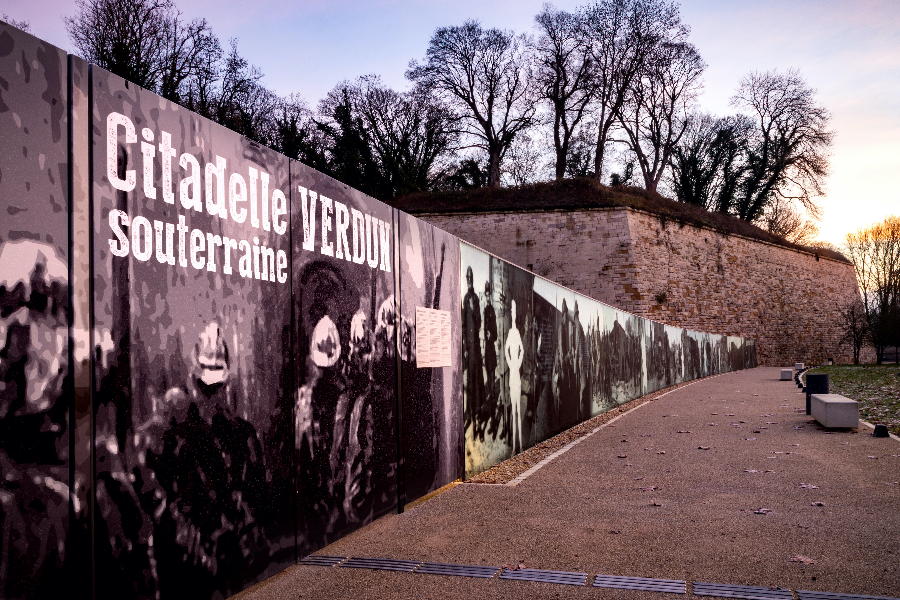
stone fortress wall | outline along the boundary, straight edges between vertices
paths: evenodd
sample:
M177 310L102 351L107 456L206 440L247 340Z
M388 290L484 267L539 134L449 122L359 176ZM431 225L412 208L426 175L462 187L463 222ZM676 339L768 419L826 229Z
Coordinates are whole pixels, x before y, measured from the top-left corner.
M421 213L416 215L442 229L462 237L510 261L575 290L632 313L674 326L757 339L759 365L785 365L801 362L818 364L831 357L838 363L852 363L852 346L840 343L843 334L838 326L839 310L859 294L852 264L815 254L677 221L634 208L615 207L572 210L530 210L526 212L460 213ZM860 360L873 360L870 349L864 349Z

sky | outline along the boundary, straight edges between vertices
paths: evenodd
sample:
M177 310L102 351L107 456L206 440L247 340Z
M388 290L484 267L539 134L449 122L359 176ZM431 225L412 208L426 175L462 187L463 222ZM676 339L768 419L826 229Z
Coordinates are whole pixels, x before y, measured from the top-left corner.
M823 208L819 239L839 245L847 233L880 221L891 214L900 216L900 189L895 181L900 175L900 0L681 0L682 21L691 28L690 38L707 64L700 106L717 116L733 113L728 101L742 77L752 71L797 68L832 115L830 127L835 133L825 197L818 199ZM539 12L544 0L174 0L187 18L205 17L222 41L237 37L241 53L265 73L264 83L279 94L298 93L313 107L338 82L371 73L380 75L386 84L401 91L410 85L403 76L411 60L422 60L434 29L477 18L484 26L532 33L534 15ZM13 19L29 21L34 35L72 52L62 17L77 13L75 0L0 0L0 10ZM570 11L586 3L582 0L560 0L553 4Z

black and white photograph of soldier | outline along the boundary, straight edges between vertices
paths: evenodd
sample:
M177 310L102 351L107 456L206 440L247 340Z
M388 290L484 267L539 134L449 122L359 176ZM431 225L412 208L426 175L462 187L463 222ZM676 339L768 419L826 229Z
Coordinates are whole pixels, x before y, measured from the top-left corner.
M602 303L578 296L578 300L584 307L579 306L580 320L587 325L585 329L590 358L591 405L589 414L596 415L643 394L647 386L646 362L647 350L645 327L646 320L613 308Z
M63 597L71 592L72 573L84 567L84 552L69 552L86 541L84 505L74 504L70 520L70 491L74 488L84 489L86 480L70 479L71 398L69 326L70 322L68 259L67 97L65 52L0 21L0 106L0 280L0 597L8 599Z
M539 319L540 334L536 342L538 356L544 358L539 376L543 384L538 412L542 417L532 431L533 437L537 431L542 439L579 421L581 413L581 394L586 383L580 377L583 367L578 346L578 334L582 327L575 319L575 292L536 276L534 282L534 313Z
M461 288L462 347L465 414L465 476L470 477L511 456L513 452L529 447L535 415L533 321L532 317L533 275L465 243L460 243L460 271L464 282ZM514 330L512 344L507 348L508 335ZM511 365L516 365L517 374L511 372ZM513 301L517 307L513 321ZM512 422L515 414L518 422Z
M299 163L291 163L294 202L292 207L295 394L295 444L299 498L298 533L301 557L312 552L395 509L398 501L397 473L396 348L398 329L394 288L392 208Z
M736 336L727 336L727 371L734 371L744 368L744 364L745 360L744 355L743 338Z
M267 276L266 260L254 270L241 249L289 253L287 228L288 159L94 66L94 173L94 199L95 443L95 557L98 598L197 598L228 597L294 563L296 550L293 468L293 399L290 363L290 281ZM225 218L213 201L224 211L226 190L232 207ZM206 165L204 178L193 164Z
M65 593L67 569L66 547L69 529L68 400L71 396L68 380L68 267L51 245L27 239L0 241L0 475L0 531L3 537L0 567L4 576L0 593L5 598L47 597ZM9 232L0 232L0 240L4 240ZM80 509L75 516L84 516Z
M692 380L707 376L711 374L709 370L709 355L711 351L709 344L708 334L686 329L683 332L682 345L684 349L685 371L685 380Z
M460 313L457 309L457 295L460 287L459 248L458 238L410 215L398 211L401 296L400 334L401 380L403 416L404 503L412 501L461 477L463 465L462 447L463 417ZM451 347L451 366L417 368L416 355L416 306L449 312L451 323L451 339L446 341Z

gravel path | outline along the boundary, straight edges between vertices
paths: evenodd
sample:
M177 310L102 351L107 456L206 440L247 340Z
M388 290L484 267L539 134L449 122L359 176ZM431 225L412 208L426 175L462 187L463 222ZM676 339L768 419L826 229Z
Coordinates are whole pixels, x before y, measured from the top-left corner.
M823 431L804 414L805 398L792 382L780 382L778 368L760 368L707 379L669 394L603 428L514 487L491 485L458 485L398 515L387 516L322 550L317 554L376 557L495 566L523 564L530 568L602 574L885 596L900 596L900 443L854 431ZM362 598L587 598L665 600L659 593L546 584L300 565L239 595L243 599Z

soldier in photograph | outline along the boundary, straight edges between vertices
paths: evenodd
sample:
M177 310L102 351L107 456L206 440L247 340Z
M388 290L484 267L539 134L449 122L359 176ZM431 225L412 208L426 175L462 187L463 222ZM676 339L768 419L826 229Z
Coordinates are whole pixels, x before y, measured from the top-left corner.
M0 476L0 573L4 574L0 598L61 597L66 594L70 563L67 559L66 549L69 530L78 528L84 507L76 506L75 523L69 524L69 494L67 397L68 345L68 268L51 246L30 239L0 243Z
M482 320L479 300L474 288L472 267L468 267L466 274L468 290L463 300L462 330L463 344L463 361L465 372L465 428L472 426L477 436L479 427L478 415L482 405L484 394L483 364L481 349L480 335ZM483 430L480 437L483 439Z

